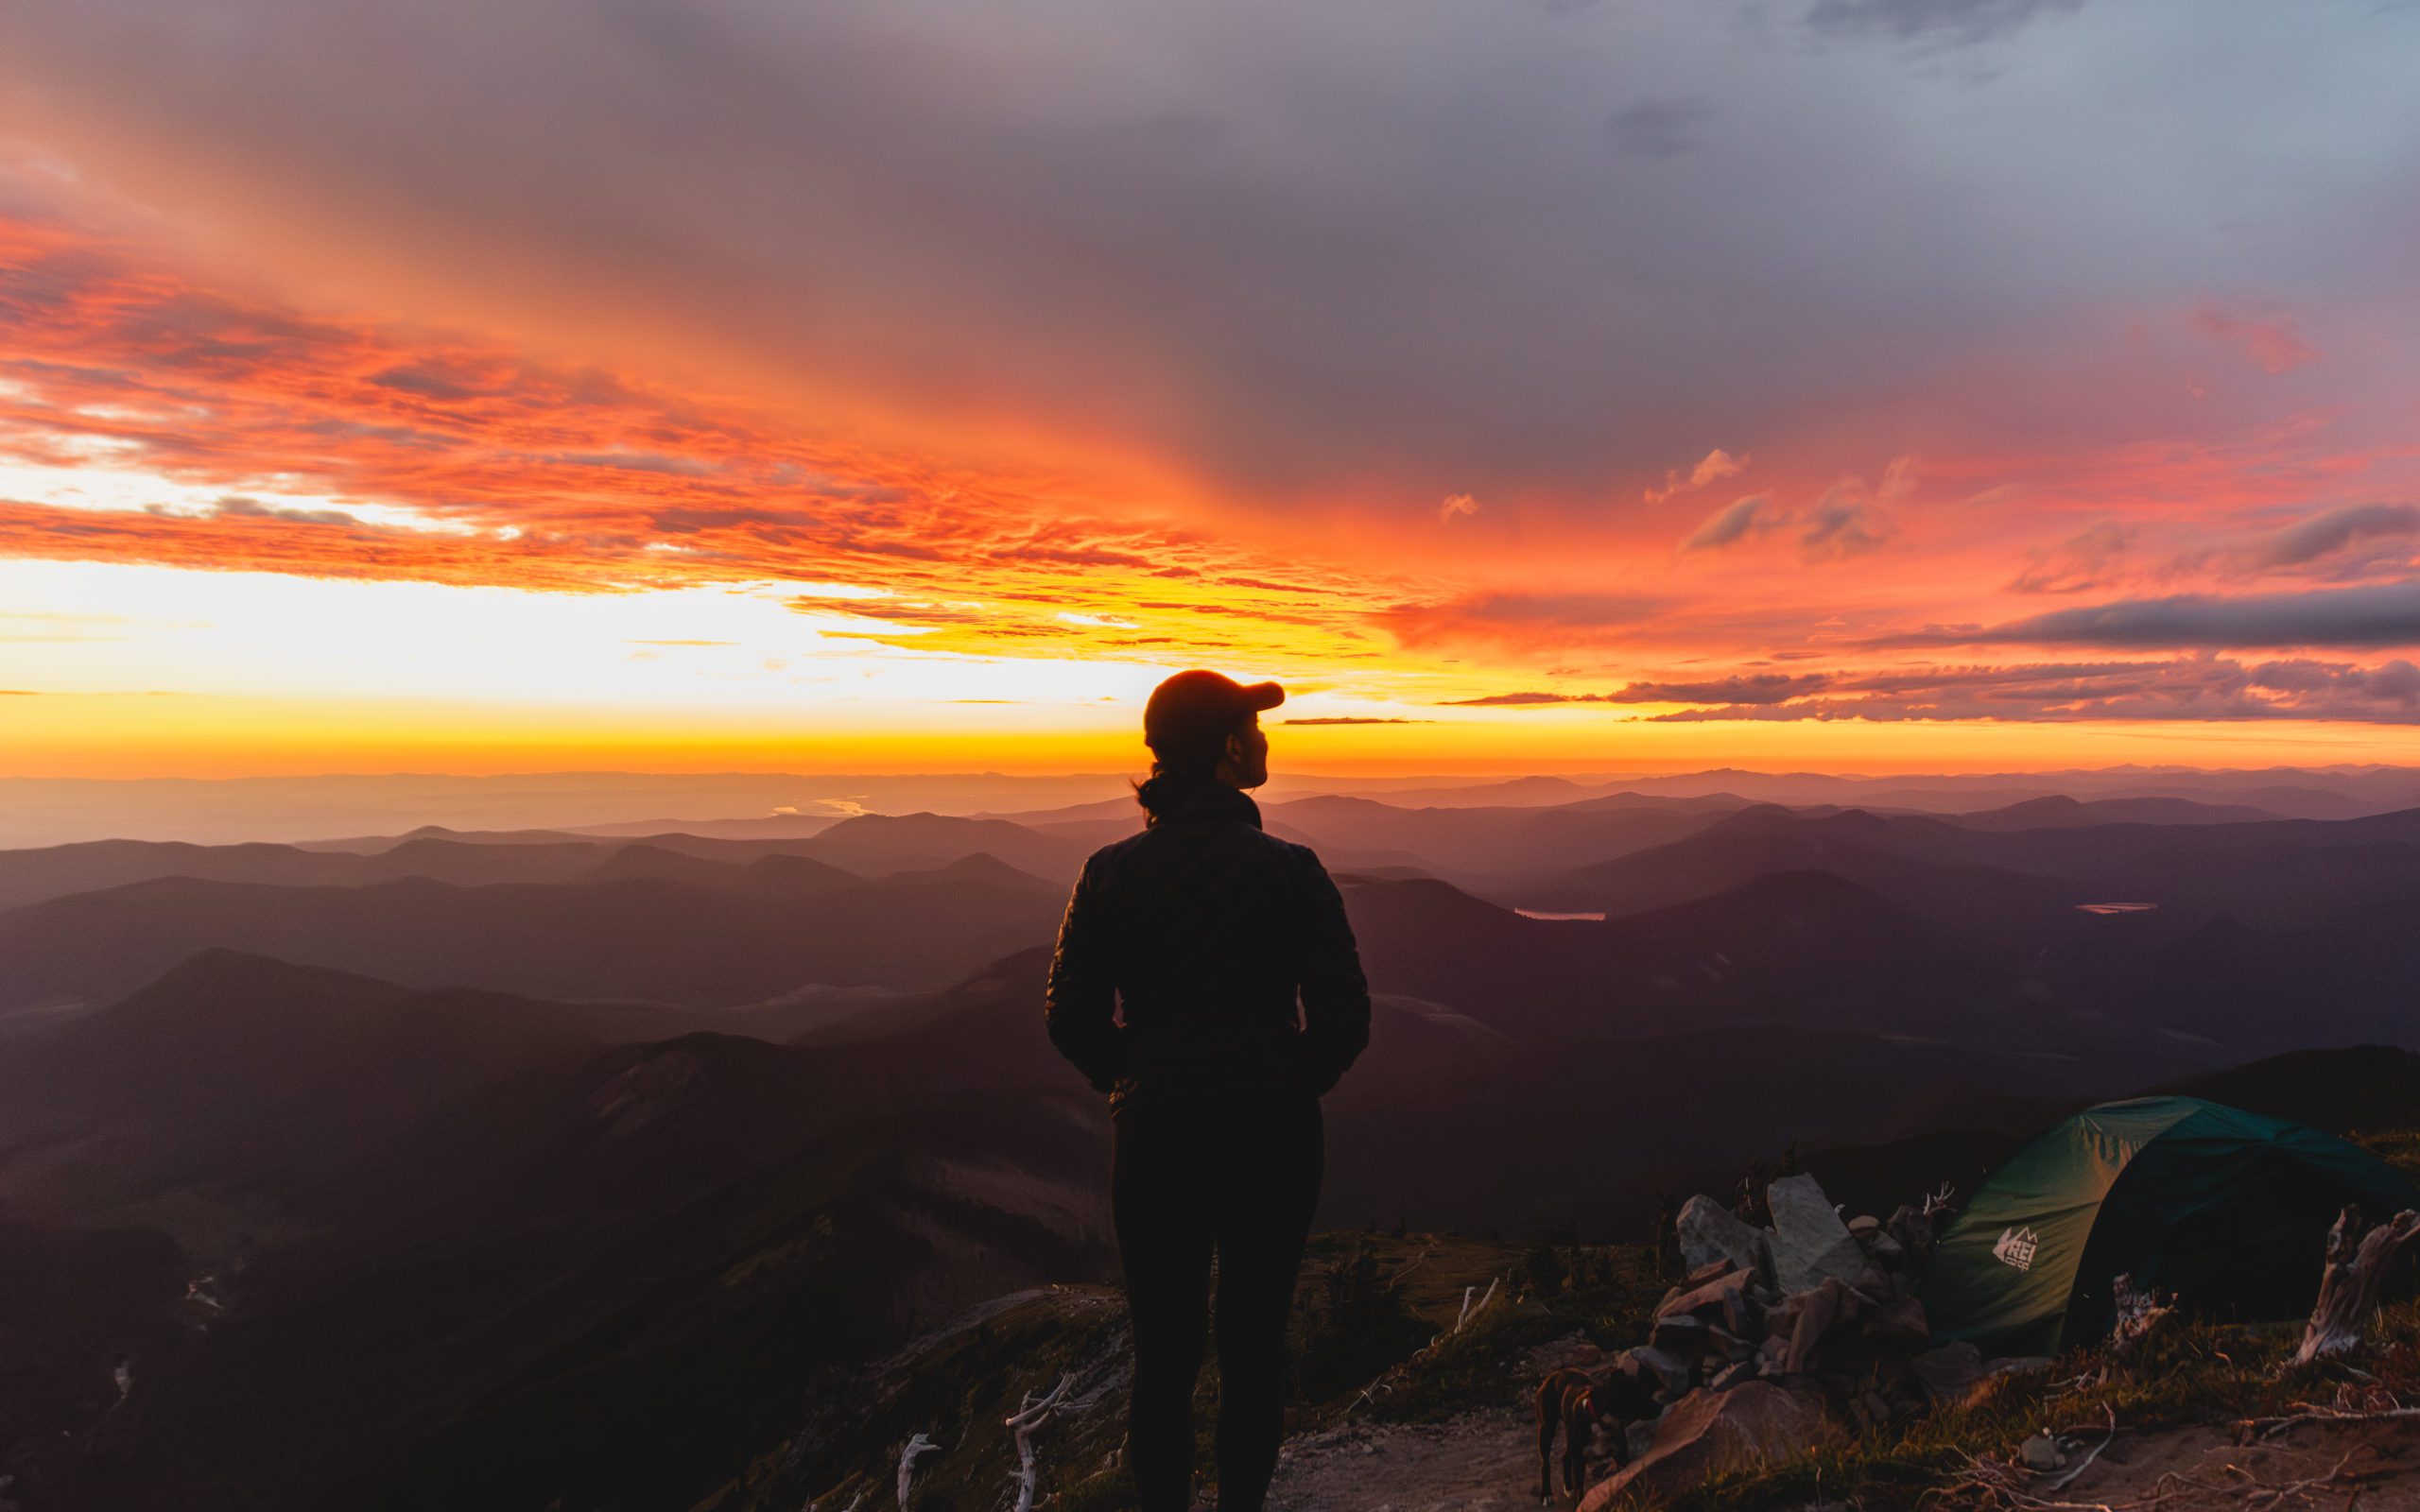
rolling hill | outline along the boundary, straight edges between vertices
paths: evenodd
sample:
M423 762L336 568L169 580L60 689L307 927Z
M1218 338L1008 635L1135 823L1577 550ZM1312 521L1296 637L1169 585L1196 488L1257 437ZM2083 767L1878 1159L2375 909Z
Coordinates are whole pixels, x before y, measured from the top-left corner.
M1065 900L1061 886L1004 867L942 863L940 869L873 880L843 879L820 863L775 855L709 872L655 855L628 866L682 875L619 875L597 881L463 886L413 876L358 886L285 886L170 877L57 899L0 914L0 1007L65 999L98 1003L124 993L195 952L218 947L363 973L416 987L470 986L545 997L631 999L724 1007L772 998L808 984L937 987L1005 953L1051 936Z

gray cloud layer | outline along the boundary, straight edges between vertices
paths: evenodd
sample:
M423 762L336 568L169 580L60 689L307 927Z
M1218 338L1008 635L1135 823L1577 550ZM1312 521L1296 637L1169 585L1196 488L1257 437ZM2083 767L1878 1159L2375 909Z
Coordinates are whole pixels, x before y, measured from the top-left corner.
M2081 8L2084 0L1817 0L1807 13L1808 25L1819 32L1848 35L1881 33L1906 40L1945 40L1966 43L1979 43L2026 26L2040 17L2073 12Z
M2420 581L2233 597L2188 594L2129 600L2053 611L1991 627L1945 627L1876 640L1877 647L2010 644L2210 649L2308 646L2380 650L2420 645Z
M2104 720L2347 720L2398 724L2420 723L2420 667L2401 658L2374 667L2305 659L2250 664L2227 658L2191 657L2173 660L1924 668L1878 674L1770 674L1701 682L1637 682L1609 693L1525 692L1461 701L1488 707L1583 703L1682 703L1699 705L1648 717L1650 722L1996 720L2068 722Z
M1423 512L1445 495L1609 497L1713 444L1824 435L1833 416L2014 351L2048 365L2106 349L2118 321L2191 301L2174 271L2303 307L2401 299L2401 262L2374 254L2405 205L2414 130L2406 106L2418 18L2351 0L2283 7L2195 0L1794 0L1475 7L1461 0L1248 0L1178 7L1025 0L1010 9L942 0L32 0L10 9L0 48L0 125L171 203L290 227L377 256L409 247L412 275L473 289L493 308L631 314L913 405L1037 419L1162 452L1272 501L1345 484ZM1956 419L2032 436L2053 421L2118 433L2126 421L2051 386ZM1841 522L1814 545L1854 551L1864 539Z
M2249 564L2256 568L2298 567L2339 553L2358 542L2387 538L2405 538L2420 533L2420 507L2397 504L2368 504L2327 510L2282 531L2253 552Z

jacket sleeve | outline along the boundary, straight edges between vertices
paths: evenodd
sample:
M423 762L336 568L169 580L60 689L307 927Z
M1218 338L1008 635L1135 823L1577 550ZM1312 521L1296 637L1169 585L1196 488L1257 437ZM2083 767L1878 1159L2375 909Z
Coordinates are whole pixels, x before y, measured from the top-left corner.
M1369 991L1340 893L1315 856L1306 851L1306 901L1300 981L1305 1053L1314 1089L1323 1094L1333 1088L1368 1043L1372 1010Z
M1114 1021L1115 995L1096 857L1087 861L1072 893L1058 934L1046 993L1045 1018L1049 1040L1097 1091L1108 1092L1122 1071L1122 1031Z

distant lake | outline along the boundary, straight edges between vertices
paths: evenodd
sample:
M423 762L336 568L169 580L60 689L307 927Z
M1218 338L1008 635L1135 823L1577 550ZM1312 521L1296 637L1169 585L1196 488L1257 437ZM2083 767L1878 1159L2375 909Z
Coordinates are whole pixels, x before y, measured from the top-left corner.
M1517 908L1512 910L1521 917L1547 921L1603 921L1607 916L1603 911L1588 912L1554 912Z
M2147 912L2155 910L2159 905L2152 902L2130 902L2086 903L2075 905L2078 911L2098 915L2111 915Z

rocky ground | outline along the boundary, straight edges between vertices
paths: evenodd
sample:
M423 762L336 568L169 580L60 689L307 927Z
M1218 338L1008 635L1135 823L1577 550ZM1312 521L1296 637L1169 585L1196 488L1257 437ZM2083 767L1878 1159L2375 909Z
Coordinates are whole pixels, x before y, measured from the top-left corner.
M2027 1494L2081 1512L2150 1512L2153 1509L2244 1508L2248 1512L2357 1506L2363 1512L2420 1512L2420 1427L2409 1421L2307 1424L2246 1445L2234 1429L2202 1425L2147 1434L2121 1433L2071 1481L2049 1497L2038 1486ZM1288 1444L1270 1503L1276 1512L1505 1512L1533 1506L1534 1456L1528 1423L1510 1411L1471 1413L1436 1425L1354 1425L1297 1437ZM1945 1508L2016 1505L1976 1485L1935 1500Z
M2204 1426L2140 1435L2122 1434L2058 1496L2066 1502L2121 1509L2233 1507L2252 1509L2358 1505L2364 1512L2413 1512L2420 1507L2420 1427L2408 1420L2344 1424L2312 1423L2246 1444L2232 1431Z
M1534 1427L1511 1409L1463 1414L1439 1424L1355 1423L1293 1438L1285 1450L1269 1504L1277 1512L1505 1512L1536 1505Z
M1843 1222L1803 1177L1767 1188L1772 1228L1740 1225L1707 1204L1684 1205L1677 1256L1616 1246L1518 1246L1442 1234L1330 1233L1315 1243L1291 1331L1305 1399L1269 1502L1281 1512L1507 1512L1539 1503L1533 1390L1559 1367L1656 1384L1667 1409L1632 1426L1632 1463L1617 1475L1596 1464L1585 1496L1554 1498L1558 1512L1797 1512L1852 1506L1862 1512L2174 1512L2204 1506L2267 1512L2323 1506L2420 1512L2420 1305L2399 1301L2369 1319L2350 1353L2297 1366L2298 1323L2225 1324L2173 1318L2132 1342L1996 1369L1929 1348L1927 1329L1898 1326L1911 1307L1902 1256L1922 1249L1924 1211ZM824 1407L698 1512L784 1512L890 1504L902 1445L921 1436L933 1451L917 1463L915 1505L983 1512L1013 1502L1017 1459L1002 1418L1057 1390L1064 1400L1040 1437L1039 1504L1047 1512L1112 1512L1132 1505L1120 1456L1126 1342L1121 1299L1106 1288L1053 1288L1003 1298L818 1395ZM1217 1397L1214 1366L1197 1404L1206 1422Z

